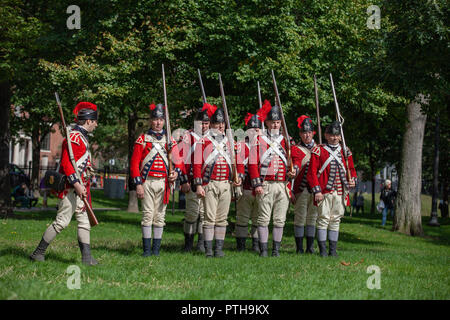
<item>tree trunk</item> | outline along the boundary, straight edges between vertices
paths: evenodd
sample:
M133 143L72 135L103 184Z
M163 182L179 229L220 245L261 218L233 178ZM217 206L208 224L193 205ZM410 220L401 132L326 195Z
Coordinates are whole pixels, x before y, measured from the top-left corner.
M130 168L131 159L133 151L135 139L136 139L136 125L138 120L138 116L136 111L134 111L129 113L128 118L128 168ZM130 175L130 169L128 169L128 180L129 200L128 207L127 211L137 213L139 212L137 195L136 194L136 187Z
M400 177L400 183L396 200L396 213L394 219L393 230L410 235L422 235L423 233L421 218L421 191L422 169L422 158L423 140L426 121L426 115L421 112L421 105L428 103L420 93L416 99L407 106L407 119L406 130L403 137L402 156L402 161Z
M438 186L439 182L439 143L440 138L439 117L439 113L436 114L435 138L435 151L433 169L433 186L432 203L431 218L428 225L433 226L439 226L437 208L438 210L437 200L438 202L439 190Z
M7 215L12 212L10 196L11 192L9 172L9 149L10 137L9 122L11 102L10 103L11 94L9 81L0 81L0 209L1 213Z
M41 141L40 136L40 132L39 128L34 128L33 127L31 141L32 139L32 164L31 185L34 190L39 189L40 157Z

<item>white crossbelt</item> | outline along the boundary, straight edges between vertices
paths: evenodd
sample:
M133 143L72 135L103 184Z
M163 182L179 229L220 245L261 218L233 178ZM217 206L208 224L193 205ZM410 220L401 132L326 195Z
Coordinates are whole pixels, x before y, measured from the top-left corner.
M141 171L143 170L144 166L158 154L160 155L167 169L168 167L168 161L165 148L162 147L160 143L156 142L150 137L150 138L146 136L145 142L151 142L152 144L152 148L151 150L144 159L141 165L140 170Z
M281 150L282 150L281 141L285 138L281 135L274 140L272 142L271 140L267 138L267 136L262 135L261 138L270 146L261 157L260 162L262 165L266 160L267 158L273 156L273 152L275 153L281 158L285 165L287 165L287 160L285 156Z
M339 156L341 150L341 146L337 146L339 147L335 150L337 151L332 151L328 146L324 146L325 150L327 150L330 155L326 161L324 163L319 171L319 177L325 169L334 158L342 168L345 174L346 172L346 170L344 165Z
M213 137L209 136L209 139L214 147L214 151L211 152L203 164L203 169L207 166L215 159L217 155L221 155L225 160L230 167L231 167L231 161L229 155L225 152L226 146L227 141L228 141L227 137L224 137L224 138L220 143L216 141Z

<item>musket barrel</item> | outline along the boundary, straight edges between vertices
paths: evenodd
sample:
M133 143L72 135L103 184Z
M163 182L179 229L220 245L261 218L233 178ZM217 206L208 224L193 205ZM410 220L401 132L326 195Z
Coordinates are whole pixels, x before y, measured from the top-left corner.
M200 69L198 69L198 73L199 79L202 95L203 103L207 103L207 100L203 84L201 74Z
M319 143L322 144L322 139L321 128L320 119L319 104L318 89L317 84L316 75L314 75L314 86L316 107L317 119L317 123L319 135Z

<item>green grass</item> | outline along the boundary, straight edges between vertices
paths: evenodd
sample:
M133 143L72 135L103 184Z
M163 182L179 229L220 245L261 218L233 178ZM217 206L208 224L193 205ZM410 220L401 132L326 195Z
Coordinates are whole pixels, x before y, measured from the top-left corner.
M234 211L233 204L225 247L225 257L221 259L207 259L201 254L185 254L180 251L184 241L182 230L183 213L177 210L173 216L168 208L162 246L161 257L141 258L142 246L140 224L141 215L124 211L105 211L96 213L100 223L91 232L92 253L100 262L99 266L88 267L81 264L81 258L76 239L76 221L72 221L68 228L58 235L47 251L46 261L42 263L33 263L27 258L40 241L43 232L55 217L55 212L16 212L14 216L0 220L0 299L284 299L450 299L449 259L450 255L450 219L440 220L441 228L427 227L428 217L423 218L425 237L411 237L390 231L391 219L385 228L380 227L381 215L356 215L342 219L338 252L339 258L322 258L317 255L296 255L291 211L287 220L280 258L261 258L251 251L240 253L235 251L235 239L231 236ZM69 277L65 270L71 265L78 265L81 270L81 290L69 290L66 285ZM381 270L381 289L368 290L366 283L369 276L366 269L371 265L377 265ZM94 207L126 207L126 200L103 199L101 191L94 191Z

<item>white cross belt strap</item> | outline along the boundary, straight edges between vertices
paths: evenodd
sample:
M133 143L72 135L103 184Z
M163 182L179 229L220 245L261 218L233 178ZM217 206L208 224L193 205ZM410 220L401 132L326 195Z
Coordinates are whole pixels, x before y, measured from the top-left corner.
M341 146L340 146L335 150L337 151L332 151L328 146L324 146L325 150L327 150L328 151L330 155L326 161L324 163L319 171L319 177L325 169L332 160L335 159L342 168L345 174L346 172L346 170L344 165L339 156L339 155L341 151Z
M148 142L152 142L152 148L150 152L147 155L142 162L140 169L141 172L146 164L150 161L158 154L160 155L167 169L168 167L168 161L166 153L165 148L162 147L160 143L156 142L152 139L147 137L147 134L146 137L145 141ZM164 143L165 145L165 141L164 139Z
M227 141L228 141L226 137L221 141L223 142L218 143L214 138L210 137L211 142L214 147L214 151L211 152L205 161L203 165L203 169L207 166L215 159L217 155L221 155L225 160L230 167L231 167L231 161L229 155L225 152L226 146Z
M278 137L273 141L269 140L266 136L261 136L262 139L270 146L261 157L260 162L261 166L266 160L266 159L274 155L275 152L280 158L281 158L285 165L287 165L287 160L283 152L282 151L281 141L285 138L281 135Z

